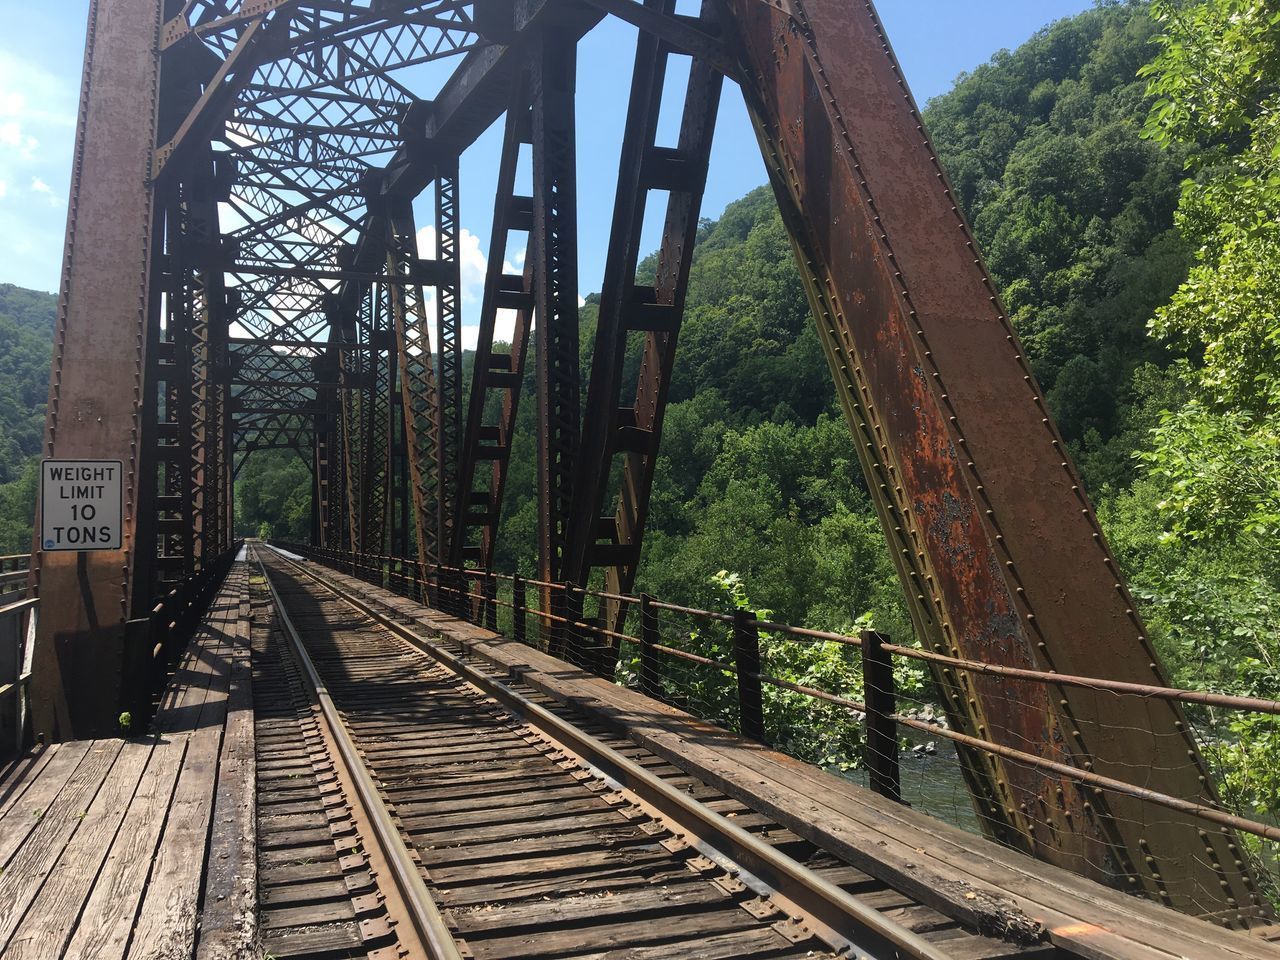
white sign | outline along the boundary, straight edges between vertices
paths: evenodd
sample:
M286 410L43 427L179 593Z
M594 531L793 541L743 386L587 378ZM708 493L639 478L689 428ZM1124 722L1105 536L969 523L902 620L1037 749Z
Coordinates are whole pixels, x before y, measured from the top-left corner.
M123 463L115 460L47 460L42 462L41 507L41 544L46 551L78 551L117 550L122 548L122 515Z

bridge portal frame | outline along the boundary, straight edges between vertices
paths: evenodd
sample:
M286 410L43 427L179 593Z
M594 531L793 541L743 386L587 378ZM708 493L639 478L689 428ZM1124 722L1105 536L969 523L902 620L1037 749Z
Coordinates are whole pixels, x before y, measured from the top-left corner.
M119 707L137 697L129 629L153 603L167 562L195 574L228 542L233 446L313 448L316 536L328 545L367 550L405 541L410 514L423 566L436 556L492 562L498 502L480 503L471 485L493 431L475 423L475 394L464 434L457 326L456 172L458 154L510 106L513 86L529 75L530 117L511 128L532 143L534 185L526 214L512 193L510 217L528 222L532 263L516 290L499 275L485 298L518 297L527 327L531 307L541 318L534 339L538 413L540 572L583 588L599 570L625 593L637 565L722 72L741 84L794 248L839 395L922 642L955 657L1165 685L1165 676L940 165L872 4L827 0L707 0L699 17L676 16L671 0L499 0L342 6L340 22L323 21L335 4L272 0L222 10L226 0L92 0L46 444L49 457L128 457L124 550L80 555L34 552L34 581L47 599L36 650L35 727L51 738L112 733ZM325 207L342 227L325 263L303 249L286 265L247 263L238 245L324 204L317 192L295 206L258 192L260 220L204 244L197 264L172 230L209 173L210 146L244 102L259 124L294 122L261 117L262 86L315 90L335 81L379 85L351 101L366 110L403 101L402 114L343 131L396 147L384 166L366 169L349 204ZM966 776L984 825L996 838L1049 861L1230 923L1257 913L1261 903L1231 834L1206 834L1196 823L986 755L963 754ZM608 12L643 29L631 110L648 131L660 64L674 50L694 56L680 145L667 154L627 133L598 355L585 412L579 398L573 97L575 44ZM935 675L956 729L1111 776L1140 763L1160 792L1216 803L1204 762L1176 704L1156 700L1136 707L1063 687L1016 704L992 677ZM380 31L415 25L414 6L452 17L473 43L432 101L413 100L363 43ZM637 213L653 188L671 192L657 285L649 292L633 285ZM406 288L433 284L443 307L430 379L405 344ZM403 241L388 259L388 237L405 237L404 206L435 181L440 194L438 259L423 262ZM321 285L326 342L308 338L309 305L281 299L286 288L224 290L221 273L299 278ZM620 416L618 358L629 330L646 330L646 363L630 419ZM233 328L253 310L296 314L260 352L231 352ZM242 144L211 168L234 192L261 160ZM178 485L157 480L162 440L191 445ZM276 183L305 196L307 163L340 165L343 157L307 153L297 177L275 168ZM175 506L185 511L181 557L158 550ZM266 371L255 400L221 386L219 370L244 389L243 365ZM423 391L435 398L434 433L417 421ZM609 490L616 459L624 459L622 490ZM616 623L621 609L596 610L597 623ZM285 377L307 373L315 378L303 391ZM437 477L433 504L421 477ZM493 385L486 369L472 391Z

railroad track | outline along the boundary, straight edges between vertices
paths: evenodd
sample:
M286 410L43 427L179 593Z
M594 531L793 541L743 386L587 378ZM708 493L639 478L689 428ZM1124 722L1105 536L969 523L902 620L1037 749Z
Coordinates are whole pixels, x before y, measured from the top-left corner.
M341 956L457 958L625 958L629 960L857 957L878 960L999 960L1058 956L1046 945L1021 946L984 936L896 891L563 705L470 657L459 645L412 630L388 613L269 548L256 547L262 575L259 600L274 606L275 648L254 642L255 687L274 700L277 713L259 733L261 917L265 952L273 956ZM267 851L307 851L308 863L262 863ZM281 785L282 771L303 782ZM262 789L277 793L264 807Z

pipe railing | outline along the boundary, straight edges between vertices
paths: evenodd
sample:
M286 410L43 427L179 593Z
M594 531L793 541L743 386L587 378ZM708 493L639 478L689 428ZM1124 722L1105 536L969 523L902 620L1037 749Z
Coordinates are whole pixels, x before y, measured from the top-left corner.
M0 605L0 756L11 757L19 755L24 748L29 707L28 694L35 634L38 622L39 598L25 598Z
M990 664L891 643L878 633L842 634L758 619L749 611L726 613L662 602L646 595L627 596L497 572L437 565L420 566L416 561L374 554L357 554L285 542L282 548L498 632L498 609L510 610L513 638L613 678L621 643L634 644L639 652L638 687L648 695L664 698L664 658L711 668L733 678L737 696L737 728L743 735L764 742L767 736L762 708L764 686L788 691L841 708L863 719L870 788L899 802L901 798L896 729L900 726L1076 781L1082 789L1121 794L1193 816L1220 829L1231 829L1280 842L1280 826L1235 815L1220 807L1169 795L1079 767L954 730L898 712L894 690L893 658L930 663L946 671L993 676L1015 681L1085 689L1121 696L1137 696L1242 712L1280 715L1280 701ZM864 702L768 674L760 664L760 632L799 641L830 642L858 648L862 654ZM660 611L728 628L732 635L732 662L661 644ZM639 636L616 631L583 614L585 599L636 607L639 612ZM498 583L510 584L510 601L499 598ZM530 618L540 627L536 643L528 634ZM528 605L528 588L533 586L538 605Z
M30 558L29 554L0 555L0 604L7 602L14 596L26 592L29 575Z

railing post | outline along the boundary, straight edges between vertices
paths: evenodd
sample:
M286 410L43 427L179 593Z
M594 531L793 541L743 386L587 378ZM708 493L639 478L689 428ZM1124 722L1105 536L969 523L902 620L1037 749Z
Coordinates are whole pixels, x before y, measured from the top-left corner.
M497 602L498 580L496 572L489 571L484 579L485 585L485 615L484 619L486 628L494 633L498 633L498 607Z
M639 607L640 613L640 669L639 678L641 691L648 696L661 699L662 691L661 660L658 651L654 648L660 641L658 613L653 604L653 597L647 593L641 594Z
M456 616L467 622L473 622L471 604L469 578L464 567L458 570L455 579L456 589L455 593L456 599Z
M20 686L21 667L22 633L25 618L16 612L0 617L0 684L13 682L12 692L0 698L0 732L8 742L17 744L13 756L21 754L20 733L15 733L19 725L20 707L22 692ZM0 756L6 755L4 750L0 750Z
M733 627L741 734L746 738L760 742L766 742L763 713L762 690L759 676L761 664L760 659L758 627L753 613L745 610L734 610Z
M892 717L897 708L891 654L883 648L888 639L882 634L872 631L864 631L861 635L861 645L864 691L864 702L867 708L865 746L870 788L875 792L897 802L902 803L896 724Z
M550 655L561 659L565 659L565 643L567 635L567 623L549 619L545 622L545 636L547 651ZM569 605L567 601L567 590L557 589L546 589L545 593L548 601L548 608L547 613L552 617L567 619L566 611Z
M593 672L593 656L590 647L592 635L588 628L576 625L585 622L585 591L577 586L567 586L565 592L565 606L563 615L571 622L563 625L565 630L565 656L580 667Z
M522 644L527 643L526 633L527 629L525 608L527 600L525 580L518 574L514 574L512 581L513 635L515 641Z

